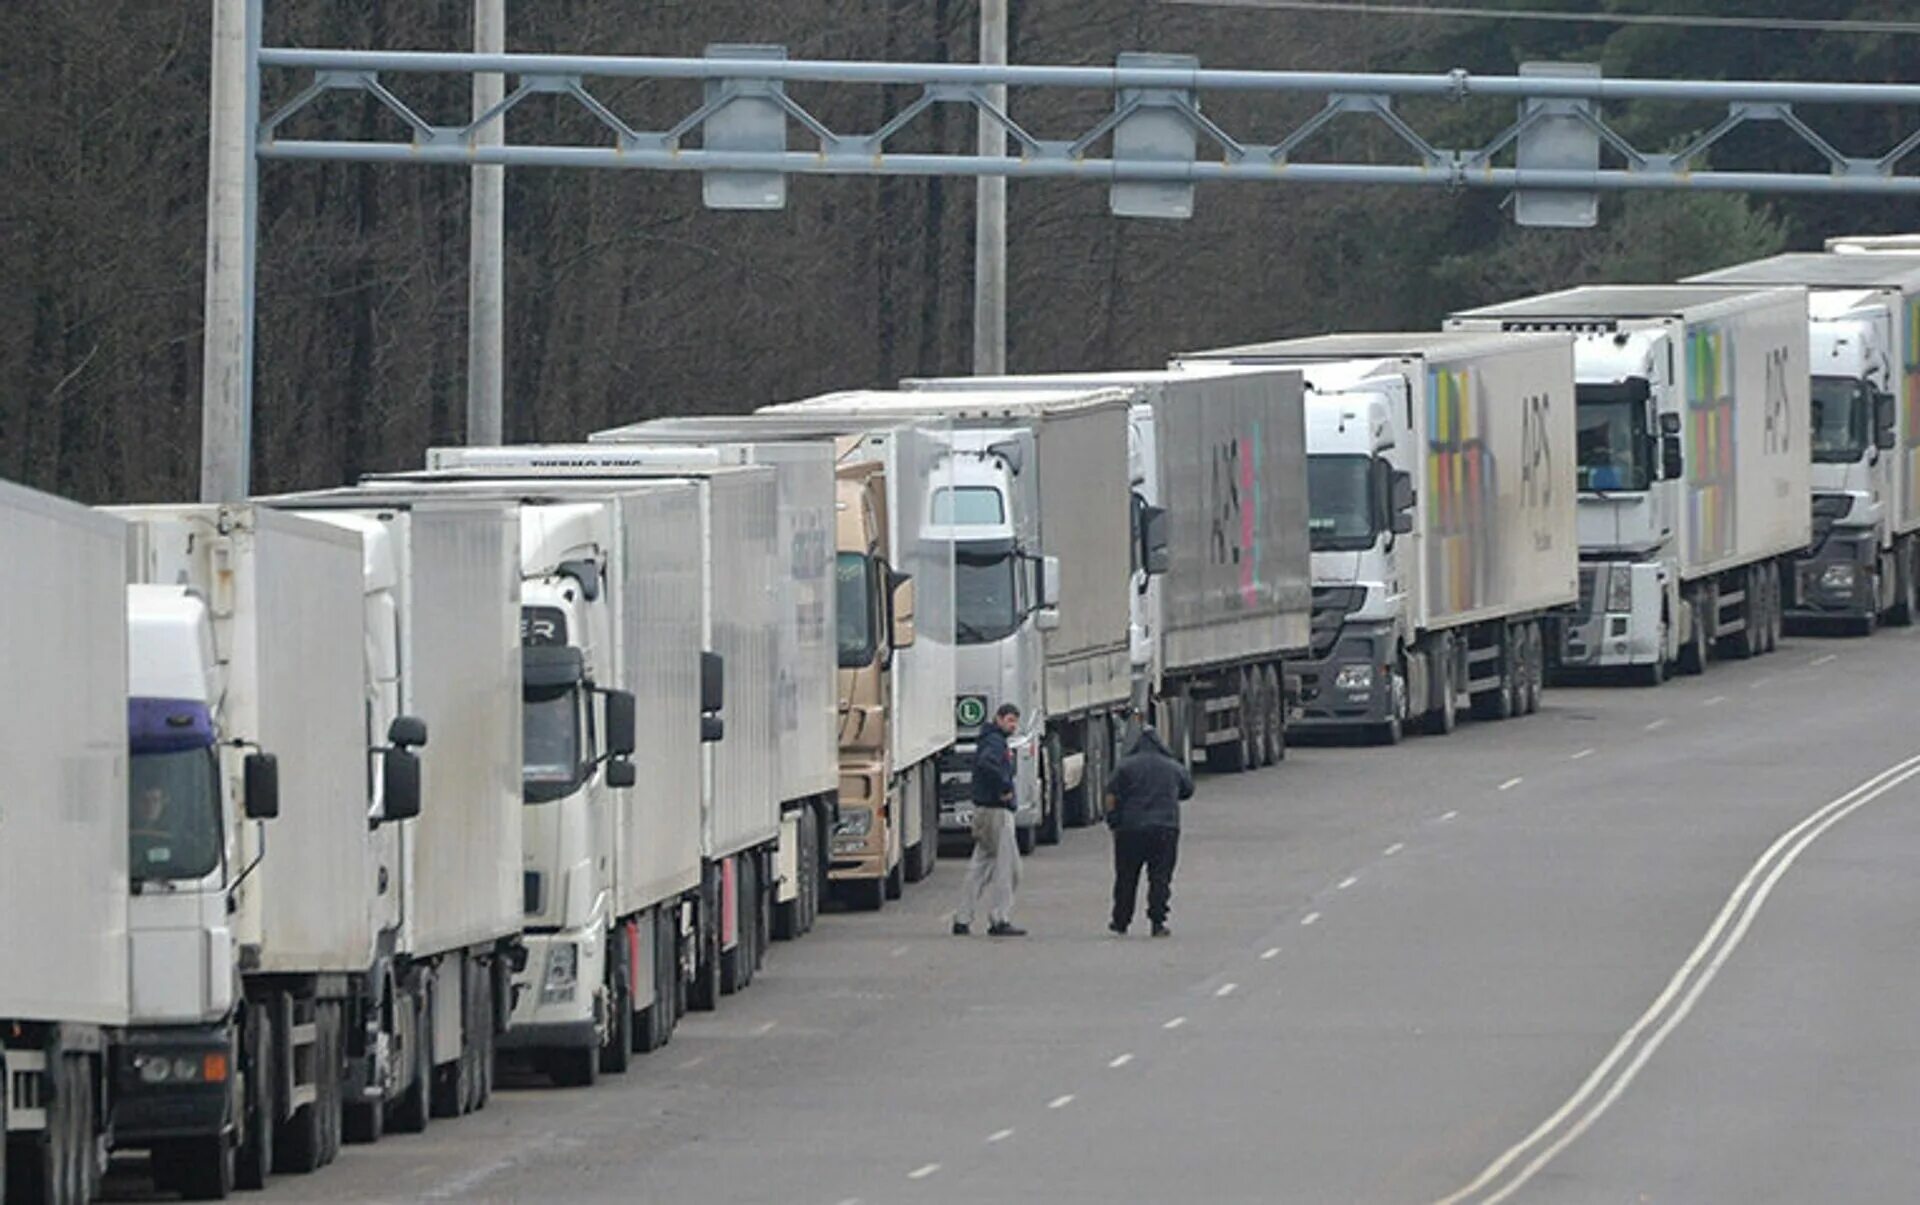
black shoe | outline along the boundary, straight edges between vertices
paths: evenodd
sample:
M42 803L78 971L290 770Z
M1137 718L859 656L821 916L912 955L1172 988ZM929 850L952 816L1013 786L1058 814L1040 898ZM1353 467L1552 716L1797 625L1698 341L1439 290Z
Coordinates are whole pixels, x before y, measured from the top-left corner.
M952 925L952 934L958 936L966 936L970 934L970 923L955 920Z
M1166 924L1159 922L1154 922L1152 929L1152 936L1158 938L1170 937L1172 935L1170 929Z
M991 925L988 931L988 935L994 937L1020 937L1027 936L1027 931L1009 923L1004 922Z
M1125 936L1128 931L1128 926L1115 922L1110 922L1108 927L1110 931L1117 936Z

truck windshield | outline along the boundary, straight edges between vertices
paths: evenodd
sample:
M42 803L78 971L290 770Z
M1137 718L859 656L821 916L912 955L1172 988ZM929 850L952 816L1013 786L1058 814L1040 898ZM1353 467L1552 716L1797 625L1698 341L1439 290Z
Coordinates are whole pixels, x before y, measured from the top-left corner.
M1589 491L1645 491L1651 484L1651 468L1643 450L1648 446L1644 395L1631 387L1606 385L1580 385L1576 392L1578 489Z
M1814 376L1811 381L1811 455L1814 463L1855 463L1865 454L1869 441L1870 395L1864 384L1856 379L1830 376Z
M1377 530L1373 492L1372 458L1361 454L1328 454L1308 456L1309 516L1310 547L1312 551L1359 551L1371 547Z
M570 793L582 780L580 692L576 684L557 688L528 689L523 700L523 799L529 803L549 801Z
M989 486L967 486L954 488L938 488L932 496L930 522L935 525L970 526L997 526L1005 523L1003 498L999 490Z
M175 751L134 753L130 759L129 790L130 812L130 877L136 881L197 880L213 872L221 863L222 846L216 756L212 749L203 747Z
M1011 550L994 553L969 553L963 544L956 549L955 574L955 625L957 642L962 645L987 643L1003 639L1017 628L1020 616L1017 588L1017 561Z
M836 562L838 624L838 665L842 668L859 668L871 664L876 651L873 619L872 594L873 565L867 556L853 552L839 552Z

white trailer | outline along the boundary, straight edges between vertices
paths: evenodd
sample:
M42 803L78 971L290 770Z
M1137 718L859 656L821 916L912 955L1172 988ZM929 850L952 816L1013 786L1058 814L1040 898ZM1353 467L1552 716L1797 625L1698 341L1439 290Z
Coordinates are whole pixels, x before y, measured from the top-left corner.
M1564 671L1625 669L1640 681L1657 685L1675 663L1685 673L1702 673L1711 653L1745 658L1772 650L1780 636L1794 580L1793 559L1811 542L1808 322L1805 290L1689 285L1583 287L1469 311L1449 319L1451 329L1570 332L1577 336L1581 577L1578 612L1561 626L1556 659Z
M424 743L430 735L416 820L374 830L371 924L377 951L376 972L357 1003L346 1049L347 1129L358 1140L375 1140L386 1127L416 1133L433 1117L453 1117L482 1108L491 1095L496 1041L510 1019L513 970L526 959L520 938L522 901L520 576L518 516L505 504L477 501L374 504L347 489L261 500L361 538L364 551L353 609L360 622L352 645L364 650L365 701L360 718L366 745ZM373 819L395 820L392 801L383 791L370 804Z
M943 419L873 424L758 415L688 417L654 420L594 434L594 444L644 446L642 457L665 456L662 445L698 445L755 460L781 458L783 445L797 443L837 454L841 480L836 546L839 569L854 571L859 588L848 593L844 576L836 603L836 626L840 632L838 714L841 748L840 803L844 806L821 862L871 908L899 895L902 885L930 875L937 859L939 814L937 760L954 742L953 560L951 543L926 539L926 499L950 474ZM861 634L874 625L862 604L869 546L877 540L888 573L912 581L911 642L886 653L892 634L873 639ZM876 730L885 746L880 790L871 790L853 765L872 765L863 700L868 672L886 676L885 721ZM847 498L848 489L862 495L866 487L847 481L867 461L878 466L883 495L870 505ZM884 796L890 803L878 812L860 800Z
M1452 730L1462 697L1480 718L1501 719L1537 709L1544 663L1543 620L1575 600L1577 581L1574 520L1572 348L1566 337L1416 333L1332 335L1197 353L1181 361L1296 366L1304 373L1316 627L1314 655L1294 669L1307 725L1362 726L1381 741L1396 742L1410 722L1437 734Z
M8 781L0 809L0 1119L0 1193L10 1202L68 1202L90 1200L101 1173L98 1157L116 1082L108 1057L109 1033L129 1020L128 941L128 774L126 524L79 505L0 481L0 596L7 611L0 638L0 755Z
M366 798L370 750L364 734L365 681L357 658L341 654L360 645L358 536L253 505L187 504L117 508L131 526L127 597L130 658L131 800L130 1025L115 1036L119 1090L111 1129L114 1148L150 1150L157 1183L194 1197L223 1197L235 1184L259 1186L269 1171L309 1172L333 1159L341 1141L343 1051L354 1004L375 972Z
M1912 623L1920 604L1920 423L1920 255L1888 253L1867 255L1787 254L1692 277L1690 282L1742 286L1808 286L1812 545L1798 560L1785 607L1790 625L1838 621L1860 635L1870 633L1881 620L1904 626Z
M1290 706L1284 690L1284 660L1305 654L1310 645L1311 593L1307 532L1306 457L1300 375L1291 371L1209 364L1180 369L1003 377L935 378L903 381L904 389L968 393L1010 389L1053 390L1065 394L1120 388L1130 395L1129 453L1133 519L1132 650L1136 684L1149 695L1160 729L1183 757L1203 751L1210 769L1242 770L1271 764L1284 757ZM1119 750L1120 729L1088 743L1084 783L1103 784ZM1069 798L1069 822L1087 823L1098 815L1098 800L1083 789Z
M777 688L784 633L801 629L779 618L778 603L801 597L778 588L788 563L778 542L781 525L774 468L724 466L716 453L706 465L680 468L592 464L592 446L559 448L435 449L429 453L429 471L406 478L417 483L491 482L525 490L613 489L622 483L664 479L691 482L699 494L696 524L676 534L698 551L701 595L700 649L715 655L707 663L703 684L703 702L724 700L702 758L701 826L702 876L686 967L687 1003L695 1009L713 1009L720 996L745 988L764 957L783 842L799 840L800 817L784 818L779 787L782 765ZM479 462L470 467L455 467L466 453Z
M970 762L973 739L999 702L1020 706L1022 729L1010 743L1016 757L1016 820L1022 848L1059 841L1073 799L1085 798L1087 749L1107 744L1133 693L1128 591L1133 555L1128 459L1128 394L1118 389L1063 395L1052 390L1010 390L972 393L845 392L764 408L761 414L842 416L861 420L942 416L952 422L953 482L929 495L929 534L956 547L956 745L942 764L941 828L958 833L970 824Z

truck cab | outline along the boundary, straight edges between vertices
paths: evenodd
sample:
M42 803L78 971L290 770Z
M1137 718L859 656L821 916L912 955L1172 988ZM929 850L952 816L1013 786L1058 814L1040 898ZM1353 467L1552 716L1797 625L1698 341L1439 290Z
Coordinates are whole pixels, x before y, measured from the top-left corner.
M1032 433L1020 428L973 428L953 431L950 481L936 485L928 499L927 538L950 541L954 549L955 612L956 744L940 762L942 832L966 833L971 824L970 769L978 732L1002 703L1011 702L1021 709L1021 729L1010 742L1016 759L1017 824L1023 849L1030 849L1041 817L1040 762L1046 725L1042 689L1044 665L1042 626L1054 622L1047 604L1057 593L1057 558L1037 556L1037 502L1032 496L1032 477L1018 471L1035 454Z
M1395 421L1406 405L1404 385L1396 376L1372 377L1366 366L1326 365L1306 369L1313 390L1305 398L1313 609L1311 656L1295 666L1306 728L1321 724L1385 724L1406 710L1406 681L1393 670L1394 650L1413 640L1406 607L1407 584L1417 572L1415 544L1400 519L1410 503L1407 471L1409 434ZM1405 505L1396 508L1396 490Z
M222 689L207 602L183 586L128 586L129 690L129 830L131 1023L117 1042L112 1130L116 1147L153 1149L158 1165L225 1159L223 1147L234 1139L240 1112L236 1071L240 1061L229 1022L240 996L237 945L259 937L244 931L258 916L228 905L251 861L262 853L248 820L272 817L277 807L270 758L243 753L234 742L250 734L226 732L220 712Z

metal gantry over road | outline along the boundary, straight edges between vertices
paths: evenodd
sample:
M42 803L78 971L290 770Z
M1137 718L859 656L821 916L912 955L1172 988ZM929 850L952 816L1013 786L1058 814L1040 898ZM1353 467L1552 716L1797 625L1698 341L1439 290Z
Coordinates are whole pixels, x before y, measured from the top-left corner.
M1432 186L1515 191L1519 221L1540 226L1590 225L1602 191L1668 190L1919 195L1920 85L1607 79L1581 65L1536 65L1513 76L1218 70L1181 55L1122 53L1114 67L789 60L778 46L715 46L702 58L281 48L261 44L261 0L245 0L244 18L216 24L202 497L230 501L248 493L258 169L262 160L699 171L708 207L777 210L795 174L1080 179L1108 183L1115 215L1182 219L1193 213L1195 185L1202 181ZM1676 151L1635 147L1605 108L1623 102L1717 106L1725 115ZM1401 110L1408 101L1511 100L1514 117L1485 141L1458 142L1422 131ZM1004 153L894 151L933 108L960 105L1006 135ZM538 95L569 101L606 131L597 146L516 141L505 129L508 114ZM1734 130L1756 126L1812 151L1816 167L1781 171L1715 170L1705 160ZM836 130L788 89L894 89L912 97L871 130ZM1802 113L1858 110L1911 109L1911 133L1863 155L1840 149ZM404 125L403 139L307 137L298 130L324 116L326 99L342 94L369 97ZM510 80L497 102L451 123L406 98L415 76ZM1066 136L1053 136L1020 119L1007 90L1026 98L1041 93L1108 94L1105 116ZM1342 116L1373 122L1407 151L1400 163L1327 161L1317 136ZM631 124L608 94L635 81L697 87L676 121L651 130ZM1322 100L1305 120L1277 119L1273 130L1232 129L1208 112L1208 99L1228 96ZM263 109L266 91L289 98Z

